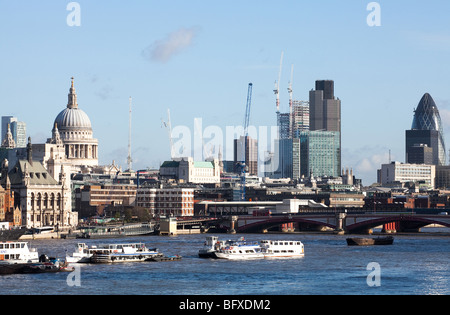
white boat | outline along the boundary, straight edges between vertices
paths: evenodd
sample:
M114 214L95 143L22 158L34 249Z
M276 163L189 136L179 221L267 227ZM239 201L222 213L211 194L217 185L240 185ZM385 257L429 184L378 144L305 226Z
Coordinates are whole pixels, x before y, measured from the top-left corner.
M264 254L262 253L260 245L257 243L251 243L243 241L234 242L230 241L226 246L221 248L215 252L215 256L220 259L236 260L264 259Z
M289 258L299 258L304 256L304 246L301 241L285 240L262 240L260 243L261 248L264 258L268 259Z
M39 261L39 256L37 250L34 248L29 248L27 242L21 242L15 241L17 242L0 242L0 264L15 264L38 263Z
M101 251L104 253L110 253L113 251L105 246L105 248L99 248L95 245L90 247L90 248L84 243L79 243L78 242L76 251L71 255L73 256L67 256L66 254L66 262L71 263L90 263L90 259L95 252L97 252Z
M199 250L198 254L200 258L217 258L215 254L217 252L221 249L230 245L234 242L230 240L224 241L219 241L217 236L207 236L203 247Z
M90 258L90 263L105 263L128 262L132 262L145 261L150 258L153 258L157 256L162 256L157 249L149 249L142 243L130 243L128 244L111 244L104 246L98 247L96 251L95 250Z

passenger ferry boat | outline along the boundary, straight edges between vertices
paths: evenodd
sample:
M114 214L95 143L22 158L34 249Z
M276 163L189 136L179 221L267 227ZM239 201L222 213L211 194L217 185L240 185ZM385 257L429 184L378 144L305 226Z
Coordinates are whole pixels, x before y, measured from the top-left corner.
M259 243L265 259L278 258L298 258L304 256L304 244L300 241L286 240L282 241L276 240L263 240Z
M16 264L35 263L39 262L39 256L37 250L34 248L28 248L28 242L0 242L0 264Z
M105 263L128 262L132 262L145 261L150 258L158 256L162 256L157 249L149 249L142 243L131 243L127 244L112 244L100 247L95 251L94 250L90 259L90 263Z
M93 245L93 246L89 248L85 243L79 243L78 242L76 251L70 256L66 255L66 262L71 263L90 263L90 259L95 252L101 251L104 253L110 253L113 251L110 249L105 247L109 247L109 245L103 246L106 248L98 248L97 246Z
M230 240L224 241L219 241L217 236L208 236L205 242L203 247L199 250L198 254L200 258L217 258L215 254L221 249L231 245L234 242Z
M259 244L257 243L250 243L243 241L236 241L238 242L229 241L228 245L221 248L215 252L215 256L220 259L235 260L263 259L264 255Z

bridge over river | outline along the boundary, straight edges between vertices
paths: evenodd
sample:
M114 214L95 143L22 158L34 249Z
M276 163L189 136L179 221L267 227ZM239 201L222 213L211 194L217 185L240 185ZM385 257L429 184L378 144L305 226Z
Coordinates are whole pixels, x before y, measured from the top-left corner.
M289 214L262 216L236 215L237 216L224 216L205 223L214 224L231 232L244 233L259 233L284 224L294 223L302 230L321 230L328 228L337 231L343 231L350 234L355 233L369 233L370 230L378 226L384 226L389 228L398 232L419 232L422 227L432 224L436 224L450 228L450 215L446 215L445 212L438 214L394 212L377 213L375 212L350 213L321 212L323 213L309 213Z

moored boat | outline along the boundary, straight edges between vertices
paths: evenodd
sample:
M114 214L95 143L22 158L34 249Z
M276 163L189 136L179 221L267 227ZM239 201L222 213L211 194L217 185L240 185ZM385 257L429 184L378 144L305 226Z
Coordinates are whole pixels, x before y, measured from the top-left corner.
M134 262L145 261L149 258L155 257L161 255L156 248L154 249L149 249L142 243L131 243L127 244L112 244L105 246L99 247L97 251L94 251L92 256L90 258L90 263L106 263L129 262Z
M0 242L0 275L13 274L45 273L51 272L70 271L75 270L66 262L62 262L56 259L50 259L50 261L46 255L39 255L36 249L32 248L28 248L28 242L20 242Z
M391 236L386 236L388 237L368 238L348 238L346 239L348 246L363 246L382 245L392 245L395 239Z
M85 227L80 229L81 233L77 234L75 238L83 239L114 238L136 236L140 236L149 235L154 233L154 225L150 223L137 223L133 224L122 225L112 226L105 226L89 227Z
M12 264L31 263L35 263L39 262L39 256L37 250L34 248L29 248L27 242L12 241L10 242L0 242L0 264Z
M161 255L157 255L146 259L146 261L157 262L158 262L177 261L182 259L182 256L177 255L167 256Z
M229 241L219 241L217 236L207 236L203 248L199 249L198 256L201 258L217 258L215 254L218 251L222 248L226 247L226 246L231 244L234 241L227 240Z
M236 241L238 242L229 241L228 245L221 248L215 252L215 256L220 259L235 260L243 260L260 259L264 259L264 255L259 244L258 243L254 243L243 241Z
M264 240L260 242L261 249L265 259L289 258L299 258L304 256L304 246L301 241L285 240Z
M102 247L98 247L94 245L90 247L88 246L84 243L78 243L77 246L76 251L70 256L66 255L66 261L70 263L90 263L90 260L94 253L98 253L100 251L103 253L110 253L114 251L114 249L109 248L109 245L105 245Z

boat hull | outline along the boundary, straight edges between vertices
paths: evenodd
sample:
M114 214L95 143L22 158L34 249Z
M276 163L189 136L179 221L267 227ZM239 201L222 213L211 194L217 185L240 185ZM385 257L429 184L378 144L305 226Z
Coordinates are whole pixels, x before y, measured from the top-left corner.
M304 254L296 254L288 255L290 254L285 255L269 254L264 254L264 258L267 259L292 259L301 258L305 256Z
M182 259L182 257L177 255L175 256L163 256L159 255L154 257L148 258L147 257L146 261L155 262L162 262L173 261L177 261Z
M90 262L95 264L110 263L136 262L143 262L147 260L148 259L160 256L160 254L158 253L143 253L139 254L125 254L103 255L97 255L95 254L90 258Z
M49 273L54 273L64 271L73 271L72 267L65 266L61 267L52 263L21 263L17 264L0 264L0 275L23 274Z
M216 251L212 251L200 250L198 254L199 258L217 258L216 255Z
M227 254L218 252L218 253L215 254L218 259L235 260L249 260L264 259L264 255L262 253L254 254Z
M383 245L392 245L395 238L391 237L381 237L379 238L347 238L347 242L348 246L364 246Z

